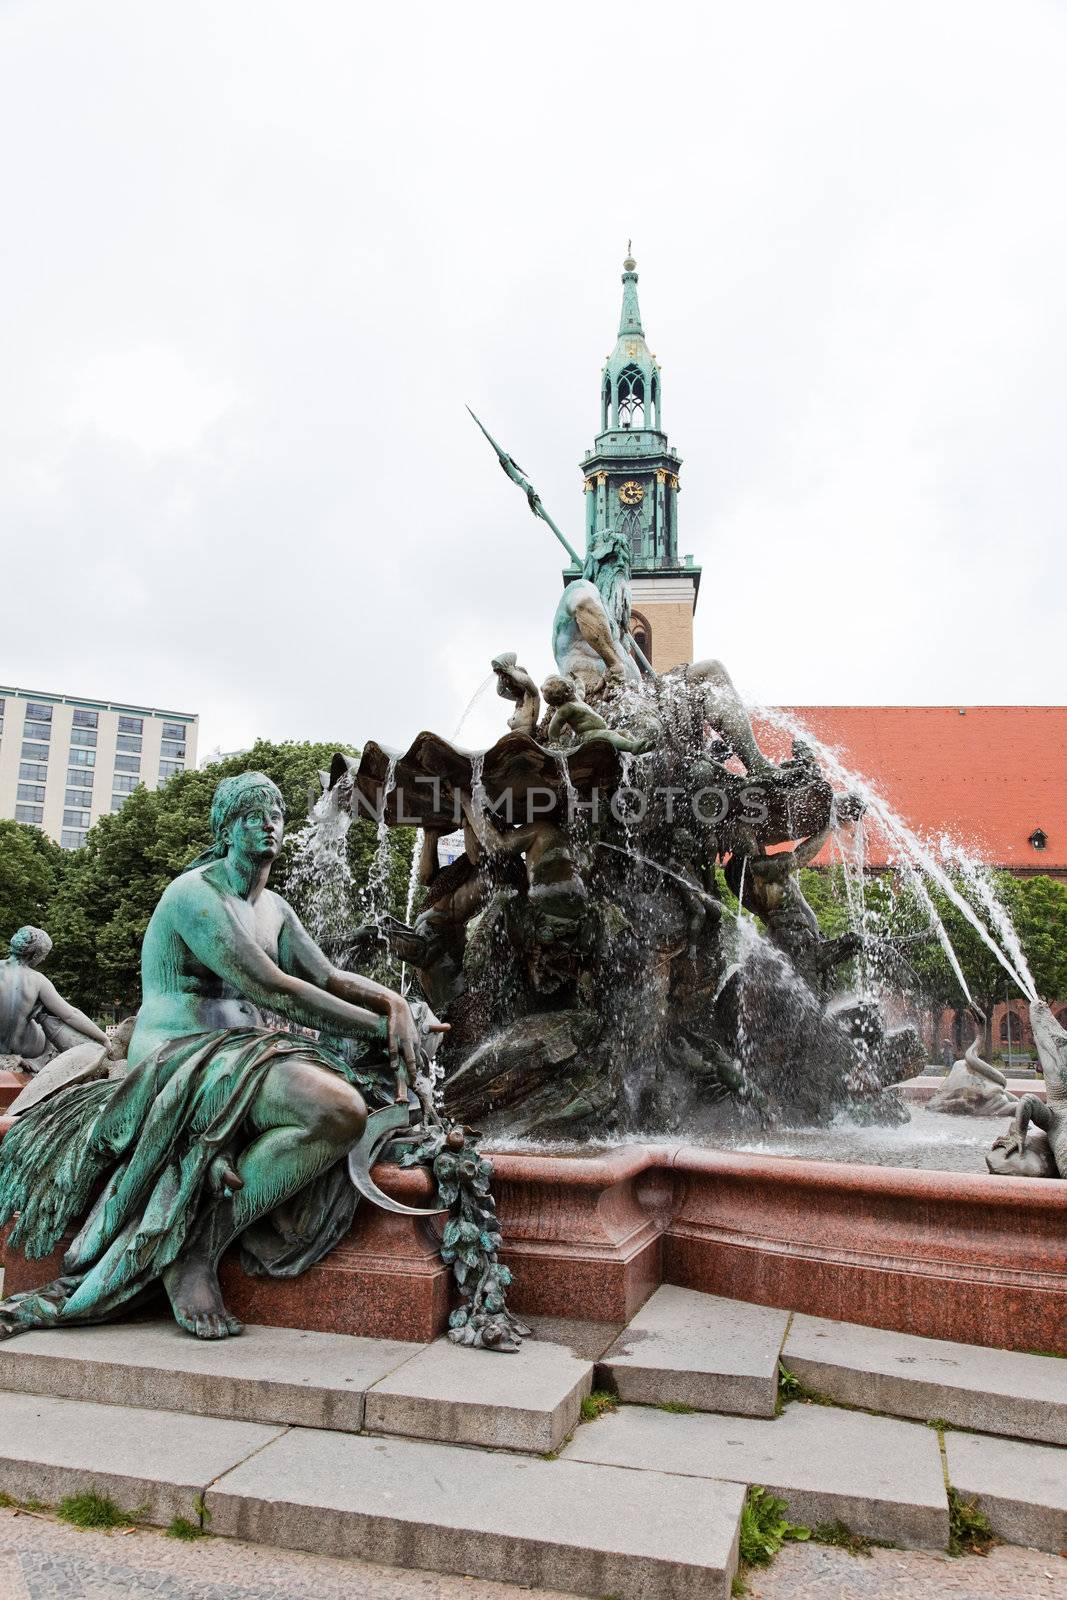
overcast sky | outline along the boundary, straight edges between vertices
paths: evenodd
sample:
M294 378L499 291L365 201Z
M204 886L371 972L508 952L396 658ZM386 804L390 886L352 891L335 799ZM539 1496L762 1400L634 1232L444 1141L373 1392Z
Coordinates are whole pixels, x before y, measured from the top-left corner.
M664 368L664 424L683 457L680 546L703 565L696 653L721 656L751 696L788 703L1063 702L1065 633L1067 7L1028 0L574 5L286 3L0 0L0 132L4 173L0 277L0 528L3 534L0 676L7 683L200 712L202 753L264 736L404 742L422 726L450 734L495 653L511 647L538 677L550 670L549 627L560 586L561 550L500 472L463 406L468 402L529 473L558 522L581 543L581 460L597 428L600 368L617 332L622 257L632 236L646 333ZM502 731L507 708L488 695L464 736Z

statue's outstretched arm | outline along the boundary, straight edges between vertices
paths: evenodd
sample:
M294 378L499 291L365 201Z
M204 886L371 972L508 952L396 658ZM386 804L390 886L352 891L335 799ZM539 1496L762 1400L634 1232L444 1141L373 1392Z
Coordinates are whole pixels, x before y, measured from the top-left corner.
M209 884L186 880L178 921L178 931L197 959L238 993L260 1007L275 1010L297 1022L343 1035L374 1033L384 1037L386 1031L377 1015L330 994L325 988L277 965L249 934L223 898Z
M408 1002L395 991L365 976L334 967L305 929L291 906L279 897L283 913L283 925L279 945L280 964L286 972L299 979L305 979L321 990L356 1009L363 1007L385 1020L387 1041L391 1060L398 1073L401 1061L412 1082L418 1069L418 1031ZM435 1020L430 1032L448 1032L448 1026ZM398 1077L398 1092L403 1087Z
M51 982L41 974L39 977L38 1000L51 1015L91 1039L109 1047L107 1035L87 1016L80 1010L64 1000Z

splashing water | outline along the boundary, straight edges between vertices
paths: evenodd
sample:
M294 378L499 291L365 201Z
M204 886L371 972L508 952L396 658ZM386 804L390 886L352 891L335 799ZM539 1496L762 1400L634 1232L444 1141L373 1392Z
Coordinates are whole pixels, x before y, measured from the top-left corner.
M868 815L874 819L895 854L889 854L889 865L900 865L920 900L966 998L973 1005L973 998L947 933L923 881L930 880L970 924L1023 994L1033 994L1033 984L1026 982L967 900L963 897L935 855L864 777L847 768L834 748L824 743L798 718L783 709L760 706L750 709L757 718L807 744L816 754L836 784L857 794L864 802ZM1006 910L1000 906L998 917L1011 924Z
M959 844L943 835L940 843L941 853L954 862L964 880L986 912L1015 964L1019 976L1024 980L1020 985L1027 999L1032 1002L1038 998L1037 990L1017 933L1006 908L997 896L984 866L968 856Z
M382 788L377 819L377 848L362 898L363 910L367 920L379 926L387 908L390 859L390 844L388 823L386 819L388 798L396 787L397 755L390 755Z
M292 839L292 864L288 879L288 891L312 937L337 965L343 965L350 938L354 889L347 849L347 840L352 819L348 809L341 804L338 789L323 794L313 808L307 821Z

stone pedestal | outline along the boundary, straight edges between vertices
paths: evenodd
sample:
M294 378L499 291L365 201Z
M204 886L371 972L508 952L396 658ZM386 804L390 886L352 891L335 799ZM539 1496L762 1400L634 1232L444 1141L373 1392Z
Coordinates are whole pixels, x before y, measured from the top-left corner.
M519 1154L493 1154L494 1190L504 1241L501 1257L515 1275L508 1303L520 1313L618 1323L627 1323L662 1280L662 1232L673 1208L672 1178L657 1169L654 1153L642 1146L632 1146L587 1158L564 1158Z
M445 1329L451 1303L451 1270L440 1259L435 1219L419 1219L388 1213L361 1199L350 1234L322 1261L296 1278L248 1277L241 1268L235 1250L223 1261L220 1277L226 1304L233 1313L248 1323L374 1337L429 1342ZM387 1193L408 1205L427 1206L433 1203L433 1186L425 1173L383 1166L374 1168L374 1180Z
M31 1075L17 1070L11 1070L7 1068L0 1068L0 1113L4 1113L22 1091L32 1080Z

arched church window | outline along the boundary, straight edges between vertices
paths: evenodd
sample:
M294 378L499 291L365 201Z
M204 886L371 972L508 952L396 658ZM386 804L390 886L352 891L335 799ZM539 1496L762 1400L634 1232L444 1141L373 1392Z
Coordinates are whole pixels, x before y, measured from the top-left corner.
M655 428L659 427L660 390L658 374L653 372L651 380L651 413L650 420Z
M640 371L636 366L629 366L620 373L618 381L619 411L619 422L622 429L640 428L644 426L645 406L644 380Z
M610 425L611 411L611 388L610 379L605 379L602 396L602 431L607 431Z
M652 656L652 630L648 619L641 613L637 611L631 611L631 631L637 644L647 659L651 662Z
M999 1032L1000 1042L1004 1044L1010 1043L1019 1044L1022 1040L1022 1027L1020 1019L1011 1010L1006 1010L1000 1020Z

